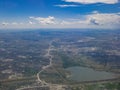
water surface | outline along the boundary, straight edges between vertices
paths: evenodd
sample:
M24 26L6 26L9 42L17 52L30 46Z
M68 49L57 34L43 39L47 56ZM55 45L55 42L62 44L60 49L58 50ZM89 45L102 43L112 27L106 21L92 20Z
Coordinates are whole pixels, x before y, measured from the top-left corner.
M77 81L90 81L99 80L110 79L115 78L115 74L113 73L102 71L97 71L90 68L82 67L71 67L66 69L71 72L71 74L69 78L69 79Z

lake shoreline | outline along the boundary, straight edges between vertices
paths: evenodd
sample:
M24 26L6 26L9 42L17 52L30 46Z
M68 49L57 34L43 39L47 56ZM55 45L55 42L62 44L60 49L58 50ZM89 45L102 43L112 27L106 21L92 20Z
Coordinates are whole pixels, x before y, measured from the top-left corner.
M73 67L70 67L66 69L66 70L70 72L68 76L67 74L67 79L71 80L72 81L79 82L83 82L86 81L84 82L88 81L86 82L97 81L103 81L112 80L117 78L120 79L120 75L117 73L110 72L101 70L97 70L92 68L86 67L77 66Z

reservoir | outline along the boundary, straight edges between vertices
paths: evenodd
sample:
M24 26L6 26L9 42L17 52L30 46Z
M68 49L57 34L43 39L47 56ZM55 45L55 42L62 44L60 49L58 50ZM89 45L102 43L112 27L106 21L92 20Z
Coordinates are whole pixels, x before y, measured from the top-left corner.
M110 79L115 78L115 74L113 73L102 71L97 71L90 68L84 67L72 67L65 69L71 72L71 73L70 77L67 77L71 80L73 80L81 82L82 81L90 81L99 80Z

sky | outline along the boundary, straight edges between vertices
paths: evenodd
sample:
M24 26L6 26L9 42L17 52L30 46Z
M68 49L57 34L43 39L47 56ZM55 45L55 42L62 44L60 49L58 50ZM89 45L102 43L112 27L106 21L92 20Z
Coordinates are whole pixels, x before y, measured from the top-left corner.
M84 28L103 29L120 29L120 0L0 0L0 29L11 29L16 28L14 29L24 28L22 29L29 28L35 29L38 28L80 28Z

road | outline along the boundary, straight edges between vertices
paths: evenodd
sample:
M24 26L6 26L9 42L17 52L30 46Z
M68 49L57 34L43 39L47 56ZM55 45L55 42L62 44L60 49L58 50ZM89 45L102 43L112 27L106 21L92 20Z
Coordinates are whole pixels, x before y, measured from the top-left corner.
M53 60L53 57L50 53L53 49L54 51L52 43L54 42L54 40L50 42L49 45L49 49L48 47L47 52L45 56L49 58L49 64L45 66L43 66L41 71L37 73L37 76L38 80L42 85L43 86L49 86L50 88L50 90L66 90L62 87L64 86L65 88L65 85L52 84L48 83L43 80L40 79L40 73L45 70L51 67L52 67L53 63L52 64Z
M51 51L55 50L53 48L53 47L52 43L55 41L51 41L49 44L49 46L47 50L47 54L46 52L45 57L48 57L49 59L49 64L45 66L42 67L42 70L37 73L37 81L42 85L34 86L30 86L17 89L18 90L32 89L42 87L50 87L50 90L66 90L63 88L68 86L66 85L52 84L48 83L43 80L40 79L40 76L41 72L42 72L47 69L53 66L53 54L52 56ZM99 81L101 80L97 81L90 81L80 82L77 84L82 84L93 83L101 82L102 83L109 81L114 81L118 80L119 82L119 77L118 79L114 80L116 79L111 80L113 79L109 80L103 80ZM74 83L76 84L78 83ZM73 83L72 85L74 85ZM62 79L62 76L61 77ZM64 78L63 79L64 81Z
M53 57L50 53L52 49L53 51L52 46L53 48L52 44L53 42L52 40L49 44L49 49L48 47L47 52L45 56L49 58L49 64L45 66L42 67L42 70L37 73L37 78L39 83L40 82L43 86L46 85L50 85L44 81L40 79L40 73L48 68L52 66L52 59Z
M52 65L53 59L53 57L50 53L53 49L54 51L52 43L54 42L54 40L49 43L49 48L47 50L47 54L46 52L45 57L48 57L49 59L49 64L45 66L43 66L41 71L38 72L36 76L37 76L37 78L38 82L42 85L38 86L30 86L17 89L15 90L22 90L27 89L31 89L34 88L32 89L39 87L50 87L50 90L66 90L62 87L64 86L65 88L65 85L52 84L48 83L43 80L40 79L40 76L41 72L42 72L47 69L51 67L52 67L53 63Z

